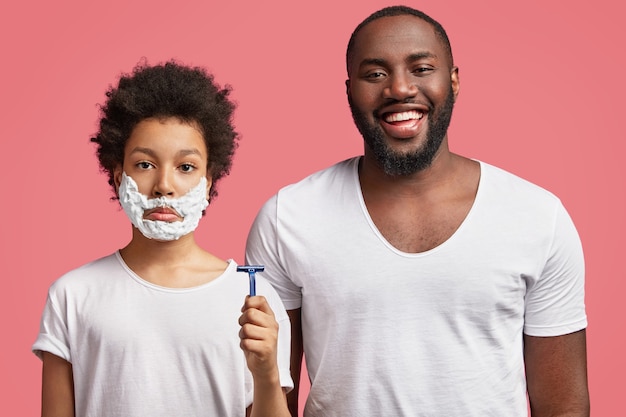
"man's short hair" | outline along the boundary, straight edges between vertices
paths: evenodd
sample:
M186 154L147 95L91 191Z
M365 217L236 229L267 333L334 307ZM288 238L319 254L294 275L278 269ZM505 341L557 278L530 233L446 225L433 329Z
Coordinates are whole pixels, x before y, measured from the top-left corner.
M368 24L378 19L385 17L408 15L415 16L432 25L436 35L441 42L449 56L450 62L453 63L453 58L452 51L449 39L445 30L440 23L421 11L405 6L398 5L386 7L375 12L370 15L357 26L353 32L349 40L346 52L346 67L349 75L351 62L353 58L355 39L358 33Z

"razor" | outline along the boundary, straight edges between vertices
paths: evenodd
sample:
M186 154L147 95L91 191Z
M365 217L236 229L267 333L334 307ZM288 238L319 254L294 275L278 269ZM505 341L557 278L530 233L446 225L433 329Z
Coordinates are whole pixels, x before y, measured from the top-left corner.
M249 277L250 287L250 296L256 296L256 285L255 276L256 272L264 272L264 265L243 265L241 266L237 266L237 272L247 272Z

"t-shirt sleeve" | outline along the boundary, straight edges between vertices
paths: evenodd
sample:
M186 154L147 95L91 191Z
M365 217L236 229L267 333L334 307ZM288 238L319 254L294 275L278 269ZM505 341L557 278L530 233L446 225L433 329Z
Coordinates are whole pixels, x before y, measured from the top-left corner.
M291 377L290 368L291 334L291 330L290 321L282 302L277 294L273 292L273 296L269 298L270 305L274 313L279 326L277 353L278 364L281 384L282 387L289 391L295 386Z
M71 363L71 357L68 340L68 329L66 321L64 319L65 315L61 313L62 309L58 304L58 298L54 295L58 285L53 284L49 291L42 315L39 333L32 347L32 352L36 355L41 358L43 350L49 352Z
M288 265L285 265L286 254L282 252L280 241L280 226L278 222L278 194L266 202L259 212L252 226L247 239L245 260L247 264L260 264L266 266L263 275L273 286L281 298L285 308L289 310L301 308L301 288L294 283L288 274Z
M552 242L549 246L544 269L538 278L528 284L525 302L525 318L524 333L531 336L554 336L567 334L583 329L587 326L587 318L585 310L584 295L585 266L582 245L574 224L562 204L556 205L556 211L552 237Z

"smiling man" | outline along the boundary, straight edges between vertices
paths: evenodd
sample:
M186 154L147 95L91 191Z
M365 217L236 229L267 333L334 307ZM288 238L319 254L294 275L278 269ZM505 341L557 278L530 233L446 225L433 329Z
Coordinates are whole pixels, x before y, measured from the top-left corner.
M580 240L570 217L557 197L541 188L489 164L449 152L447 131L461 83L448 38L441 25L420 11L396 5L373 13L356 28L348 44L346 93L355 123L364 140L364 154L337 164L281 190L263 206L248 237L247 262L266 264L266 276L279 291L292 322L292 377L298 382L303 351L312 384L304 416L526 416L529 405L533 416L587 416L589 412L585 348L584 263ZM296 389L290 400L291 414L296 416L298 398Z

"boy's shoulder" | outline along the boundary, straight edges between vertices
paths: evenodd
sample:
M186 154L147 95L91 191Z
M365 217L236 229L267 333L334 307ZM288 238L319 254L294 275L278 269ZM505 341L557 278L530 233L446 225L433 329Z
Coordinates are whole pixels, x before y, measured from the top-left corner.
M114 271L123 268L119 261L117 252L89 262L65 273L58 278L51 286L51 290L73 286L88 282L94 279L109 275Z

